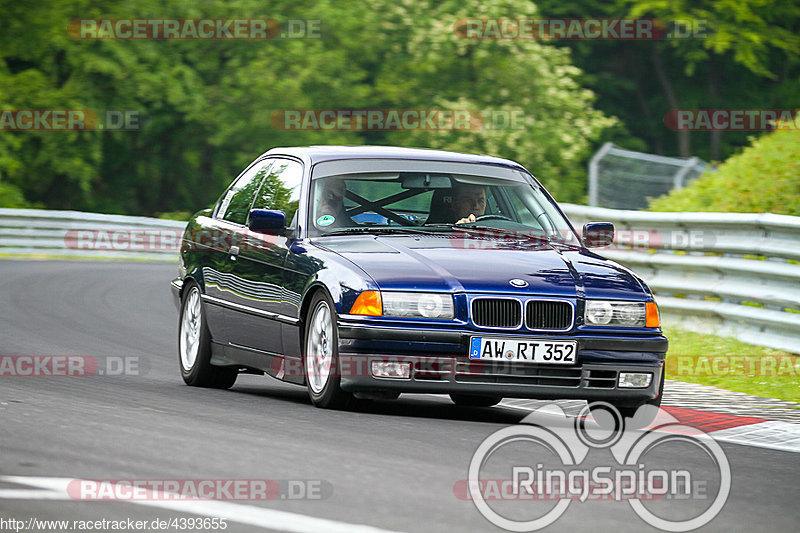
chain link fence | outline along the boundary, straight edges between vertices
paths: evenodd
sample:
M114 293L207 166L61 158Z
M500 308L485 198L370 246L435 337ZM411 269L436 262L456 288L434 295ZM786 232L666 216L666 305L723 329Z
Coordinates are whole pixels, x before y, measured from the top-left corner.
M677 188L682 188L691 180L698 177L706 168L706 162L696 157L687 159L667 157L621 149L611 143L606 143L592 158L589 165L589 202L591 206L631 210L647 209L649 198L657 198Z

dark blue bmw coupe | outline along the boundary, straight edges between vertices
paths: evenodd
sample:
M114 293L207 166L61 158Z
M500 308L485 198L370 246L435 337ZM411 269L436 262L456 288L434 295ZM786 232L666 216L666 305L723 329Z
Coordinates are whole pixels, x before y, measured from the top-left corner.
M187 225L180 248L180 276L171 283L179 306L179 363L187 385L230 388L240 373L266 374L307 387L312 402L319 407L346 408L354 397L395 399L400 393L447 393L458 405L491 406L503 398L574 399L610 402L628 416L641 404L660 404L667 346L652 293L641 279L629 270L588 250L612 242L614 230L610 223L587 223L580 238L545 188L520 164L495 157L406 148L317 146L273 149L260 156L237 177L212 208L197 213Z

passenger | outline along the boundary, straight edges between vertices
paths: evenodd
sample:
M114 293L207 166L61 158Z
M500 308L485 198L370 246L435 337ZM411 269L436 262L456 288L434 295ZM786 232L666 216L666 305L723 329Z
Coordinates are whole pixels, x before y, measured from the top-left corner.
M346 189L346 185L343 179L336 178L323 179L320 184L321 188L315 213L316 225L320 227L346 227L352 220L347 216L344 204L344 200Z

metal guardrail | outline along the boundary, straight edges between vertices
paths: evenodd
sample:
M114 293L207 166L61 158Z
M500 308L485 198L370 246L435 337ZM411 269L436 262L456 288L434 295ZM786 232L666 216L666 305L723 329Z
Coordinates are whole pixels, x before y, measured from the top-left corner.
M668 320L678 320L683 328L734 337L749 343L800 353L800 217L769 214L709 213L672 213L616 210L566 204L561 204L564 211L578 229L587 221L609 221L615 224L616 234L615 245L596 252L630 268L643 278L655 293L660 309Z
M73 211L61 211L2 208L0 212L0 255L106 257L171 261L177 261L181 234L186 226L185 222L133 216L111 215Z
M777 348L794 353L800 352L800 217L765 214L674 213L629 211L563 204L562 208L579 229L586 221L611 221L617 229L615 245L597 252L632 269L646 281L653 290L665 318L679 320L684 328L735 337L749 343ZM0 255L107 257L176 261L180 236L186 223L152 218L77 212L18 209L0 209Z

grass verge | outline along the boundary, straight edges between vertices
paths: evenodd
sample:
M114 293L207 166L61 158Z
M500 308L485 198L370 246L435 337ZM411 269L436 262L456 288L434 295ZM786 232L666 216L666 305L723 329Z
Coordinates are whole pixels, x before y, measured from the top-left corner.
M735 339L688 331L672 327L665 327L664 332L670 342L667 358L667 379L710 385L732 391L741 392L761 397L781 399L800 403L800 357L778 350L747 344Z

